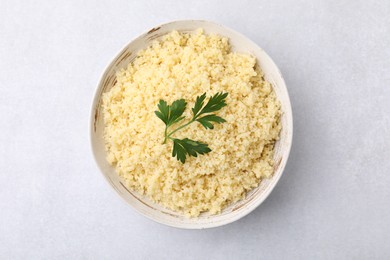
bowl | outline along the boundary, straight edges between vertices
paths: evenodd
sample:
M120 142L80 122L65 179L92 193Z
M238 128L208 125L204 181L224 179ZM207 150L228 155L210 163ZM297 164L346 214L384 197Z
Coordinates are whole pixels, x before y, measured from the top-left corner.
M274 188L281 176L287 162L292 142L293 129L292 112L288 92L280 71L270 57L256 44L241 34L224 26L209 21L189 20L183 20L160 25L153 28L135 39L125 46L104 71L99 83L95 94L91 111L90 130L90 136L92 151L98 167L109 184L129 205L143 215L157 222L173 227L191 229L201 229L221 226L237 220L251 212L265 200ZM174 30L181 32L193 32L199 28L203 28L206 33L215 33L228 38L233 51L248 53L256 57L258 63L264 74L267 81L271 83L278 99L281 103L282 114L281 118L282 128L279 140L275 143L274 166L274 172L271 178L262 180L259 186L247 194L246 198L233 204L226 208L218 215L211 215L205 212L196 218L187 218L182 214L165 208L153 202L148 198L130 190L125 186L113 167L107 162L103 136L104 125L102 111L102 94L111 89L116 82L115 72L119 69L125 67L134 60L138 51L145 48L153 41Z

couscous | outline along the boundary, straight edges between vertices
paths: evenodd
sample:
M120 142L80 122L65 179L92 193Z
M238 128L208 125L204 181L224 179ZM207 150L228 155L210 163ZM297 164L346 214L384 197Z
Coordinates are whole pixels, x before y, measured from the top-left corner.
M192 34L173 31L138 53L136 59L125 68L117 72L117 81L114 87L103 95L104 133L108 160L129 188L147 196L156 202L170 209L181 212L191 217L195 217L206 210L212 214L220 213L223 208L243 198L247 192L258 186L262 179L270 177L273 172L273 148L281 129L280 118L281 114L280 105L270 83L264 80L263 75L254 58L250 55L232 52L228 39L217 35L206 35L201 29ZM185 99L189 104L183 116L191 117L190 107L194 104L196 97L205 93L209 96L219 92L227 92L226 106L217 113L227 121L222 124L216 124L213 130L207 130L200 124L192 124L174 134L178 138L189 138L202 141L208 144L212 151L204 155L188 158L184 164L172 156L172 145L163 144L164 123L154 114L159 100L163 99L170 103L178 99Z

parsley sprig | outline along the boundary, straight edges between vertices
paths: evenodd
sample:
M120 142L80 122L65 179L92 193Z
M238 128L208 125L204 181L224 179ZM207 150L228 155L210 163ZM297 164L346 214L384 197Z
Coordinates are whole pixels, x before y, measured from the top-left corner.
M214 127L213 123L217 123L219 124L227 121L213 113L221 109L227 105L225 100L229 93L224 93L220 92L209 98L208 102L204 105L206 97L206 93L203 94L197 97L192 111L193 116L190 121L178 127L170 132L168 130L171 126L181 121L185 118L183 114L188 103L183 99L179 99L175 101L170 105L164 100L160 100L158 106L158 111L155 111L156 116L162 120L165 124L164 139L164 145L168 139L173 140L173 145L172 156L183 163L185 162L187 155L195 157L199 154L205 154L211 152L211 150L208 145L199 141L192 140L187 138L179 139L172 137L173 134L194 122L198 122L203 125L207 129L213 129Z

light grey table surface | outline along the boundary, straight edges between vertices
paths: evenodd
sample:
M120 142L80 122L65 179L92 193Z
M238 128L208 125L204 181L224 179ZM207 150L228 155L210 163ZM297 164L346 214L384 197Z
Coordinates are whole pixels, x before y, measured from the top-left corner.
M390 259L390 1L220 1L200 0L191 2L177 1L2 1L0 6L0 259ZM294 140L290 158L283 177L269 198L250 215L232 224L220 228L193 231L170 228L148 220L126 205L111 189L98 171L90 153L88 132L90 107L97 82L105 67L126 43L155 25L177 19L202 19L216 21L243 33L264 48L279 66L286 80L292 103L294 118Z

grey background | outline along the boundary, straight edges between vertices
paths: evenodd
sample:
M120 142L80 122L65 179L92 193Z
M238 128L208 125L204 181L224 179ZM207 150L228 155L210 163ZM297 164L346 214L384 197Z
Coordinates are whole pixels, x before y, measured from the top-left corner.
M0 8L0 259L277 259L390 259L390 253L390 160L390 1L220 1L200 0L191 2L175 1L2 1ZM194 231L171 228L153 222L141 216L119 199L99 173L90 153L88 134L90 107L94 91L102 71L123 46L133 38L158 24L178 19L205 19L221 23L243 33L263 47L279 66L285 78L292 102L294 117L294 140L290 158L283 177L269 198L253 213L234 223L220 228Z

